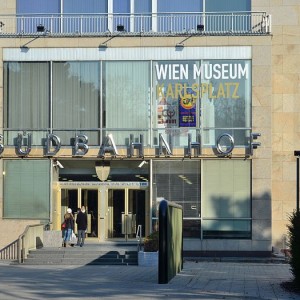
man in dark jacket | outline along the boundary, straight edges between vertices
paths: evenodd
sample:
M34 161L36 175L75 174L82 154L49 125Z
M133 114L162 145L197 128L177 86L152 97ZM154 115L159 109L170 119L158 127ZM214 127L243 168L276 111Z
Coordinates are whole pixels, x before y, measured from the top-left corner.
M87 226L87 215L85 211L85 207L83 205L81 209L79 212L78 212L76 220L78 235L77 246L78 246L82 247L84 244L85 237Z

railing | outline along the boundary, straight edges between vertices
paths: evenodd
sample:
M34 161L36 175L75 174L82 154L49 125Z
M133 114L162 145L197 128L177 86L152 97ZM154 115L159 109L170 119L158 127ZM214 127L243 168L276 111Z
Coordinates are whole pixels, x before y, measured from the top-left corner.
M140 251L142 247L142 225L138 225L136 234L136 238L138 242L138 251Z
M0 250L0 259L5 260L16 260L20 263L23 263L31 249L35 249L43 245L43 240L44 224L37 224L35 225L28 225L25 230L18 238L18 239L8 245Z
M219 35L238 34L248 35L257 34L262 35L271 33L271 16L263 12L233 12L231 13L163 13L143 15L131 14L53 14L34 14L17 16L15 15L0 15L0 35L39 35L69 36L78 35L100 36L103 35L171 35L194 34Z
M18 248L19 244L18 243L19 240L17 239L2 249L0 251L0 259L3 260L18 260L18 252L19 254Z

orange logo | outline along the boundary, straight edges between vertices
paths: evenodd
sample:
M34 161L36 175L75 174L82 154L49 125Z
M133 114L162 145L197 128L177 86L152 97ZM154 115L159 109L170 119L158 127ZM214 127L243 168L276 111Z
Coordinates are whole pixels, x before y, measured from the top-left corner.
M196 99L191 96L193 95L189 94L186 94L184 98L181 98L180 103L180 104L183 108L188 109L188 110L193 108L195 105Z

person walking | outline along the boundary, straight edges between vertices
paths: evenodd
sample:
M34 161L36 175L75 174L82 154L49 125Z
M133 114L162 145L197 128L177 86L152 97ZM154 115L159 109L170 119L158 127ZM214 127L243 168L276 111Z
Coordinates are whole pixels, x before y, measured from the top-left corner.
M84 205L83 207L82 205L81 211L77 214L76 222L77 226L78 239L77 242L77 246L78 246L82 247L84 244L86 231L87 229L87 216Z
M74 229L74 218L72 213L72 209L68 207L67 212L64 216L64 220L66 225L64 233L64 242L63 246L66 247L68 242L70 241L71 236Z

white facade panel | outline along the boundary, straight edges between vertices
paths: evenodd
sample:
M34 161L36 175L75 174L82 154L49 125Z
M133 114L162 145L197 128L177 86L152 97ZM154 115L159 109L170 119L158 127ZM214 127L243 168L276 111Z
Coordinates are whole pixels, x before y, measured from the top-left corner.
M107 48L103 49L95 48L94 49L90 48L86 49L82 48L45 48L41 49L35 48L22 49L10 48L3 49L3 61L69 61L78 60L82 61L103 60L182 60L217 59L252 59L251 46L244 46L238 47L234 46L232 47L184 47L181 49L176 49L176 47L153 47L131 48Z

